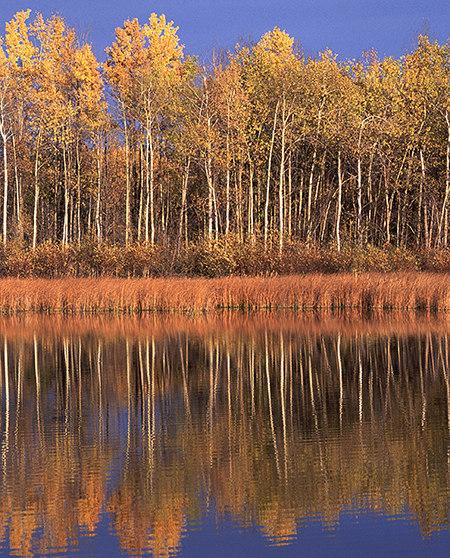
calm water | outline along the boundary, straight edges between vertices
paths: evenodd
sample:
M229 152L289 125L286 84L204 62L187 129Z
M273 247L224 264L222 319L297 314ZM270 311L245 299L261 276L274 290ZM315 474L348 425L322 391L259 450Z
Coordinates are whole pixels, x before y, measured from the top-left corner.
M389 316L382 319L258 314L253 316L230 315L221 317L116 319L11 318L0 320L0 425L1 445L0 496L0 556L62 556L78 552L78 556L285 557L448 556L450 545L450 436L450 317Z

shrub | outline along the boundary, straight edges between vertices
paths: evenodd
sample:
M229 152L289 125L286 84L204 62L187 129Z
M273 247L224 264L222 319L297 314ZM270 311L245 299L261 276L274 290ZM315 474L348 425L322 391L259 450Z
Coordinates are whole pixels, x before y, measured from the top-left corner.
M39 277L53 278L73 276L78 277L154 277L172 275L186 275L192 277L207 277L273 275L320 273L324 274L378 272L385 273L399 271L423 271L450 273L450 249L419 250L369 246L360 248L344 244L339 252L335 245L320 247L297 241L285 242L281 254L277 235L269 236L266 247L262 235L242 241L234 234L211 241L202 240L193 242L179 253L173 251L171 247L146 243L134 243L127 247L105 243L99 244L93 239L87 239L81 244L64 245L52 242L44 242L34 249L27 248L18 242L11 242L5 245L0 244L0 275L4 277Z
M180 256L176 269L181 273L191 276L195 276L214 277L232 274L236 271L236 265L228 247L222 238L217 241L213 241L203 240L190 244Z
M39 245L34 249L30 250L30 255L31 275L35 277L49 277L51 278L76 275L76 260L74 248L69 245L62 245L48 241Z

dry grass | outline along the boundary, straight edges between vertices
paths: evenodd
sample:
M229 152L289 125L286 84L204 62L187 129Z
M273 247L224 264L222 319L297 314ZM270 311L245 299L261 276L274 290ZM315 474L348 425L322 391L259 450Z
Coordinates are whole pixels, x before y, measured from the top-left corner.
M364 310L450 310L450 275L412 272L385 274L380 273L323 275L319 274L295 275L271 277L232 277L208 279L182 278L126 279L114 278L82 279L20 279L8 278L0 280L0 311L7 314L25 312L54 313L114 313L161 312L197 312L236 308L245 310L290 308L297 309L343 309L356 308Z

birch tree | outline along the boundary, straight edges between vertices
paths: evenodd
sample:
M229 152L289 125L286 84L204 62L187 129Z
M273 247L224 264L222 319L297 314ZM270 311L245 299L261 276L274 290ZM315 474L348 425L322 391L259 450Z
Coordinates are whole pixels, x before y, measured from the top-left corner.
M174 27L172 22L167 22L164 15L159 17L152 13L148 24L141 27L137 19L125 21L123 28L116 29L116 40L111 47L107 48L108 60L105 66L107 78L113 89L116 102L119 108L124 129L127 165L125 241L127 245L131 238L131 217L130 136L132 127L140 127L144 138L145 164L145 240L154 243L155 238L154 170L157 139L157 133L159 122L167 108L170 96L180 78L183 50L176 34L178 28Z

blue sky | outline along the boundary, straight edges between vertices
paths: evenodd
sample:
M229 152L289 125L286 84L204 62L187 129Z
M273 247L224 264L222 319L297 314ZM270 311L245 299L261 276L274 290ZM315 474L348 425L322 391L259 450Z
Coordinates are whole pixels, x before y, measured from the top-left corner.
M188 54L206 55L214 45L232 48L241 37L250 36L257 40L266 32L277 26L299 40L307 53L313 55L329 47L341 60L360 57L364 51L374 47L381 57L391 55L398 58L411 48L414 38L424 30L424 21L429 29L430 37L443 44L450 38L450 0L213 0L0 0L0 34L4 35L4 22L9 21L17 11L29 8L48 17L54 12L61 13L70 25L81 31L90 30L89 40L93 45L98 58L104 59L104 48L112 43L115 28L122 25L125 19L137 17L141 24L146 22L153 11L158 15L163 14L179 28L178 35Z

